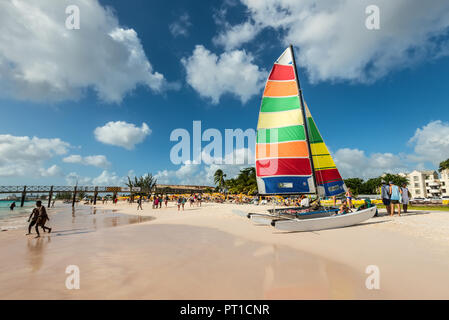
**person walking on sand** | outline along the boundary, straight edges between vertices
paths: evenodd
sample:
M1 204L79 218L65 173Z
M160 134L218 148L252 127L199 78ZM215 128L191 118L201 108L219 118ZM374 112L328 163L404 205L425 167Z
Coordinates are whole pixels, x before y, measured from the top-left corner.
M159 208L162 208L163 200L163 199L162 195L160 195L158 200L159 204Z
M143 210L142 205L142 196L140 196L137 202L138 202L137 210L139 210L139 207L142 211Z
M182 204L181 202L182 206L182 210L184 211L185 204L186 202L186 198L182 197Z
M353 205L352 200L353 196L350 188L348 188L345 195L346 197L348 208L351 209L353 208Z
M153 209L157 209L158 207L158 200L159 200L157 196L155 194L153 202Z
M31 233L31 229L36 223L39 215L39 211L38 208L34 208L28 219L29 224L28 229L28 233L26 235L32 234ZM31 223L30 221L31 219Z
M16 205L15 202L12 202L10 206L10 210L13 211Z
M407 185L405 182L402 186L401 190L402 192L402 200L403 212L406 213L407 213L408 206L410 197L411 195L407 187Z
M400 202L401 198L402 190L391 181L389 182L390 186L389 188L390 200L391 204L390 205L390 216L393 216L395 212L395 205L397 206L398 210L398 216L400 216L401 210Z
M164 200L165 206L166 208L168 205L169 198L167 194L165 197L165 202Z
M38 216L35 229L37 234L36 238L39 238L40 236L38 228L39 226L43 229L44 233L47 229L50 234L51 232L51 228L45 226L46 221L48 221L50 220L47 214L45 207L43 206L42 205L41 201L37 201L36 204L36 206L38 210Z
M177 202L178 211L180 211L180 209L182 202L182 197L178 197Z
M381 193L382 202L385 206L387 211L387 214L390 215L391 208L390 205L391 204L390 195L389 186L387 185L385 180L382 180Z

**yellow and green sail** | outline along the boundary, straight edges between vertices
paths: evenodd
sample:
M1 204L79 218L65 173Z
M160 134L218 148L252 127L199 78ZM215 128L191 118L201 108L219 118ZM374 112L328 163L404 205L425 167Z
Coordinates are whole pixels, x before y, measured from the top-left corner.
M279 194L318 193L328 196L338 194L344 191L344 184L311 115L307 107L301 105L301 98L298 91L298 82L293 61L292 49L288 47L275 63L267 80L261 104L257 129L256 158L256 171L259 194ZM303 110L306 110L306 117L303 116ZM308 141L305 128L308 128Z

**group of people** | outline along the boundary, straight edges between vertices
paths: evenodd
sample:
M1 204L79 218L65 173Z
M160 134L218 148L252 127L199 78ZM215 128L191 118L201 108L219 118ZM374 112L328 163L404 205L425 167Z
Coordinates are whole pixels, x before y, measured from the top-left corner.
M40 237L39 229L37 228L41 227L45 233L46 230L48 230L48 233L51 233L52 228L48 227L45 226L46 222L50 220L48 215L44 206L43 206L41 201L36 201L36 208L34 208L28 219L29 224L28 228L28 232L26 235L32 234L31 233L31 229L34 225L35 226L35 230L37 234L36 238Z
M401 203L403 207L404 213L407 213L408 205L411 195L408 189L406 184L404 184L400 187L396 185L391 180L387 185L386 181L382 181L381 192L382 201L386 208L389 215L392 216L395 214L395 207L398 211L398 217L401 213Z

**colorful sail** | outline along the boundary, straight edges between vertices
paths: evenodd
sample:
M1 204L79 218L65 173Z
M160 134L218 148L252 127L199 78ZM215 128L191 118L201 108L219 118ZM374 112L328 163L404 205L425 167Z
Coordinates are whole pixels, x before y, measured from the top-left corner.
M305 132L304 119L293 62L293 56L290 48L287 48L275 63L267 80L261 104L257 129L256 158L256 169L258 189L260 194L281 194L312 193L316 192L313 176L311 161Z
M318 193L321 196L333 196L346 192L346 187L342 178L327 148L308 108L307 104L305 104L307 121L308 125L309 140L314 166L315 177Z

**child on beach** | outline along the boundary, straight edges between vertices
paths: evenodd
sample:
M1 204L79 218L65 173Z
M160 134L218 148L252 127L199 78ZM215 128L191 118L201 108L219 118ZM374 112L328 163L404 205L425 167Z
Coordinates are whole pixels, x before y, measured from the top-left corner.
M345 194L347 202L348 205L350 209L353 207L352 202L352 198L353 196L350 188L348 188L346 194Z
M338 214L345 214L351 212L351 209L347 206L347 202L349 201L346 200L342 200L342 203L339 209Z

